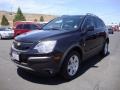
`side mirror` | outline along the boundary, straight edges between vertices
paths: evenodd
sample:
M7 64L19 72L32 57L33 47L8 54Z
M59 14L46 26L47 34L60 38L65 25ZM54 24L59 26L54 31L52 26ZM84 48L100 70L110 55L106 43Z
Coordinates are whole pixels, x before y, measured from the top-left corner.
M94 26L89 26L88 28L87 26L87 31L94 31Z

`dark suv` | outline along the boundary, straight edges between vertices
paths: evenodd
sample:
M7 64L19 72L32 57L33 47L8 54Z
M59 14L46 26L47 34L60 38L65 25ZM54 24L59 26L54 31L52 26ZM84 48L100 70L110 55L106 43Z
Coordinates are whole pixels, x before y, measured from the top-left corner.
M71 79L75 77L80 68L82 62L89 58L90 57L98 53L100 53L104 55L104 56L107 55L108 51L108 46L109 42L108 31L104 23L100 18L96 16L91 14L86 14L88 15L75 15L71 16L67 15L59 17L51 21L42 28L42 30L38 30L26 33L16 37L14 41L11 49L11 53L10 53L12 61L19 67L25 69L37 72L46 71L50 73L51 74L55 74L59 72L63 76L67 79Z

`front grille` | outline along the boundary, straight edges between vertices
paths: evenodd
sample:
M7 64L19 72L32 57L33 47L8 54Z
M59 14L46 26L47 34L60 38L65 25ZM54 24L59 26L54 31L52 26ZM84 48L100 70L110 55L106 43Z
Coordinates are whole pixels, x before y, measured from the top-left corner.
M19 58L20 58L20 62L27 63L28 57L27 55L21 54Z
M14 48L20 50L27 50L31 48L33 44L34 43L30 43L22 42L14 41L13 44L14 44Z
M13 33L9 33L9 36L13 36L14 34Z

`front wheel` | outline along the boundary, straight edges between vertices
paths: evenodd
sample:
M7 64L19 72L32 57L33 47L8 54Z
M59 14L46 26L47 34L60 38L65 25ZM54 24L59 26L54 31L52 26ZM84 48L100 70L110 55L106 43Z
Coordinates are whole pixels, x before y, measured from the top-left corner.
M62 75L65 79L70 80L74 78L79 70L80 66L81 59L80 58L80 54L78 52L74 51L70 53L66 56L66 57L63 63L62 69L61 72Z

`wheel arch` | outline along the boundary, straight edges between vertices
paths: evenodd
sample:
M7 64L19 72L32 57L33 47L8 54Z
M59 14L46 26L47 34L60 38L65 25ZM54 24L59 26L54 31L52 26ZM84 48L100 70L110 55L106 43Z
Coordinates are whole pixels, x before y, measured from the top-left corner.
M83 60L83 51L81 46L77 45L75 45L71 46L71 47L67 49L62 58L60 63L60 67L59 65L60 69L59 69L60 71L63 64L64 60L69 53L73 51L77 51L79 54L80 52L81 60Z
M105 42L107 42L109 45L109 38L107 38Z

